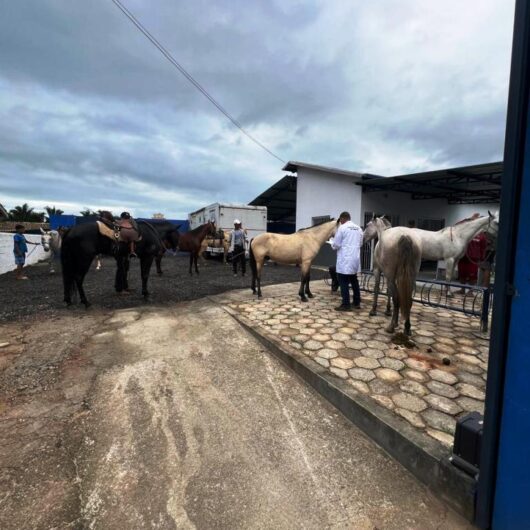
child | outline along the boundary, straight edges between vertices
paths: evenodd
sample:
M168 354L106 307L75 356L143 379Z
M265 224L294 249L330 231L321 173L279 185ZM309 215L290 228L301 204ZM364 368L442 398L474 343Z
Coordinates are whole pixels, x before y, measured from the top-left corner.
M26 280L29 278L23 274L23 268L25 264L25 259L27 251L27 244L39 245L38 243L34 243L26 240L25 235L24 237L25 227L19 224L15 226L16 232L14 236L14 252L16 268L16 280Z

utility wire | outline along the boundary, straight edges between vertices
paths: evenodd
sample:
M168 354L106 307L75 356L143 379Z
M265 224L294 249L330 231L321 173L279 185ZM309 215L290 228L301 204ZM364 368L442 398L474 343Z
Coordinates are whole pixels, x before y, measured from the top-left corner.
M224 116L230 120L235 127L236 127L252 141L276 159L285 164L285 161L278 156L256 138L243 128L242 124L237 120L231 116L229 112L222 107L207 91L172 55L141 23L119 0L111 0L122 12L140 31L164 56L186 79L210 101Z

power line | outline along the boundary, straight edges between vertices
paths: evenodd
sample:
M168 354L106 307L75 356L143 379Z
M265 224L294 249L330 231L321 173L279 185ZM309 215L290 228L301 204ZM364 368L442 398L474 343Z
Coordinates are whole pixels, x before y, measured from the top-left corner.
M244 129L240 122L231 116L228 111L223 108L207 91L172 55L137 19L119 0L112 0L113 2L141 32L164 56L186 79L210 101L224 116L230 120L235 127L236 127L252 141L276 159L285 164L285 161L278 156L252 135Z

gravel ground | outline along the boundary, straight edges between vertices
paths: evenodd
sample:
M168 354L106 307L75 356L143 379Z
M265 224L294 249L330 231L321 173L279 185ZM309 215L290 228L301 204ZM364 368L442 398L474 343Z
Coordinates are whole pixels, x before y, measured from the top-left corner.
M245 277L233 277L232 267L216 260L208 260L205 265L199 265L200 275L189 276L188 269L189 258L183 255L165 257L162 262L163 276L158 276L153 265L149 283L150 303L159 305L192 300L234 289L250 287L251 279L249 269ZM26 272L30 279L26 281L15 281L14 273L0 274L0 291L1 295L0 320L14 320L22 318L52 316L66 310L63 302L62 279L60 272L50 276L47 264L39 264L28 268ZM114 310L134 307L145 304L140 292L141 288L139 264L132 261L130 275L131 293L121 295L116 294L113 287L116 267L113 258L104 258L102 270L95 271L95 261L85 279L85 290L88 298L95 308ZM267 263L262 276L262 286L297 281L300 273L298 268ZM313 279L321 279L327 275L321 271L315 269L312 273Z

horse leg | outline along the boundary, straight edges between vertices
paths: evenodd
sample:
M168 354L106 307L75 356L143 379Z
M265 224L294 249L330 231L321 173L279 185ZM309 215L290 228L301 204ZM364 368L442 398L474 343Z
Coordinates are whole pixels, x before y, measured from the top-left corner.
M83 264L78 263L79 267L77 272L75 275L75 282L78 292L80 296L80 300L85 306L86 309L91 305L88 300L84 291L83 284L85 276L88 271L91 264L91 260L89 260Z
M454 270L455 266L455 259L453 258L449 258L445 260L446 264L446 282L451 283L453 279ZM449 297L453 297L453 294L450 287L448 285L447 288L447 296Z
M374 270L374 277L375 281L374 288L374 292L373 303L371 311L369 312L369 316L376 316L377 312L377 304L380 287L380 279L381 273L380 269L376 268Z
M194 262L195 270L196 274L199 274L198 263L198 250L194 255Z
M387 288L387 294L386 292L387 297L387 301L385 313L386 316L391 316L391 296L389 291Z
M256 267L257 287L257 291L258 299L262 299L261 282L261 275L263 264L263 262L256 262Z
M156 269L158 275L162 275L163 273L161 266L162 255L157 255L155 259Z
M311 293L310 288L310 264L309 264L306 271L305 278L305 293L308 298L314 298L314 295ZM304 267L301 268L304 270Z
M149 295L148 288L147 288L150 271L152 265L153 259L153 255L144 255L141 259L140 267L141 267L142 290L142 294L146 299Z
M393 304L393 311L391 320L385 331L389 333L393 333L398 322L399 308L399 302L397 288L393 279L387 278L388 284L389 293L391 293Z
M193 258L193 254L194 253L190 252L189 270L189 274L191 275L193 274L192 272Z
M301 299L302 302L307 302L308 300L305 294L304 290L306 281L305 278L304 274L302 274L301 277L300 284L299 295Z

